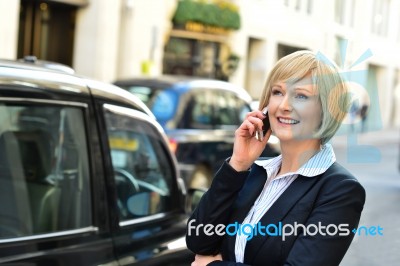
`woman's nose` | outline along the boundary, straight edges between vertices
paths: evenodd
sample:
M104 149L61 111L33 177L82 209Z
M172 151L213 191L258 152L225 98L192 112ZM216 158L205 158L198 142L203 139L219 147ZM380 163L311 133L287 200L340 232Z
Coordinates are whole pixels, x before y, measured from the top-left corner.
M281 104L280 102L279 108L283 111L287 111L291 112L293 109L292 103L290 97L288 93L282 98Z

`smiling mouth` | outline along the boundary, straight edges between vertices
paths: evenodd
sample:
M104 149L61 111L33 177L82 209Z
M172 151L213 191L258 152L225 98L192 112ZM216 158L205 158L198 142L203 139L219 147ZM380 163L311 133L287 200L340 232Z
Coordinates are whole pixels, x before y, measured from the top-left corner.
M281 123L286 124L290 124L292 125L300 123L300 121L292 119L278 118L278 121Z

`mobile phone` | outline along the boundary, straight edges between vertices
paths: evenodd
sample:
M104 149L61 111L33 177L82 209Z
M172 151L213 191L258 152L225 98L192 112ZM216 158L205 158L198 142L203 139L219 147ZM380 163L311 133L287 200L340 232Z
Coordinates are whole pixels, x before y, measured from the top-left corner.
M268 115L268 109L266 108L264 108L263 111L262 111L265 116L265 118L261 121L263 121L263 125L262 130L257 130L255 136L257 140L262 141L266 133L269 129L270 127L270 123Z

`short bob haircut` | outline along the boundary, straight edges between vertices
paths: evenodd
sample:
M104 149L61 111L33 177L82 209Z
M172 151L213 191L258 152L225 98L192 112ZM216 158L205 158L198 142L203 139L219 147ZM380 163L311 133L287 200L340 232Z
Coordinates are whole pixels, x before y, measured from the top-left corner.
M270 73L268 77L260 99L259 108L260 110L268 105L271 94L271 87L278 82L295 82L301 80L307 76L311 76L314 87L318 93L318 99L322 108L322 117L320 127L315 133L313 137L321 139L321 144L325 144L332 138L339 128L348 110L350 102L347 85L342 78L336 65L321 54L305 50L301 50L288 55L280 59Z

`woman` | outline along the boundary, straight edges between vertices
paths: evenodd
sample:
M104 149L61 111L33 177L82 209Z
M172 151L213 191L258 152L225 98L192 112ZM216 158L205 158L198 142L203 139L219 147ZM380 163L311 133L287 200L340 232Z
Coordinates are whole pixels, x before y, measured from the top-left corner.
M336 67L309 51L299 51L280 59L268 77L265 88L260 99L260 110L248 113L244 121L236 131L233 153L216 174L209 190L204 195L188 222L187 247L197 255L191 266L219 265L338 265L346 252L354 236L351 230L357 227L365 200L365 191L354 176L337 163L331 145L327 143L336 132L345 116L349 103L346 85L341 78ZM268 160L259 158L272 132L280 139L282 155ZM262 139L254 137L262 128L265 116L262 111L265 106L268 110L268 116L271 128Z

